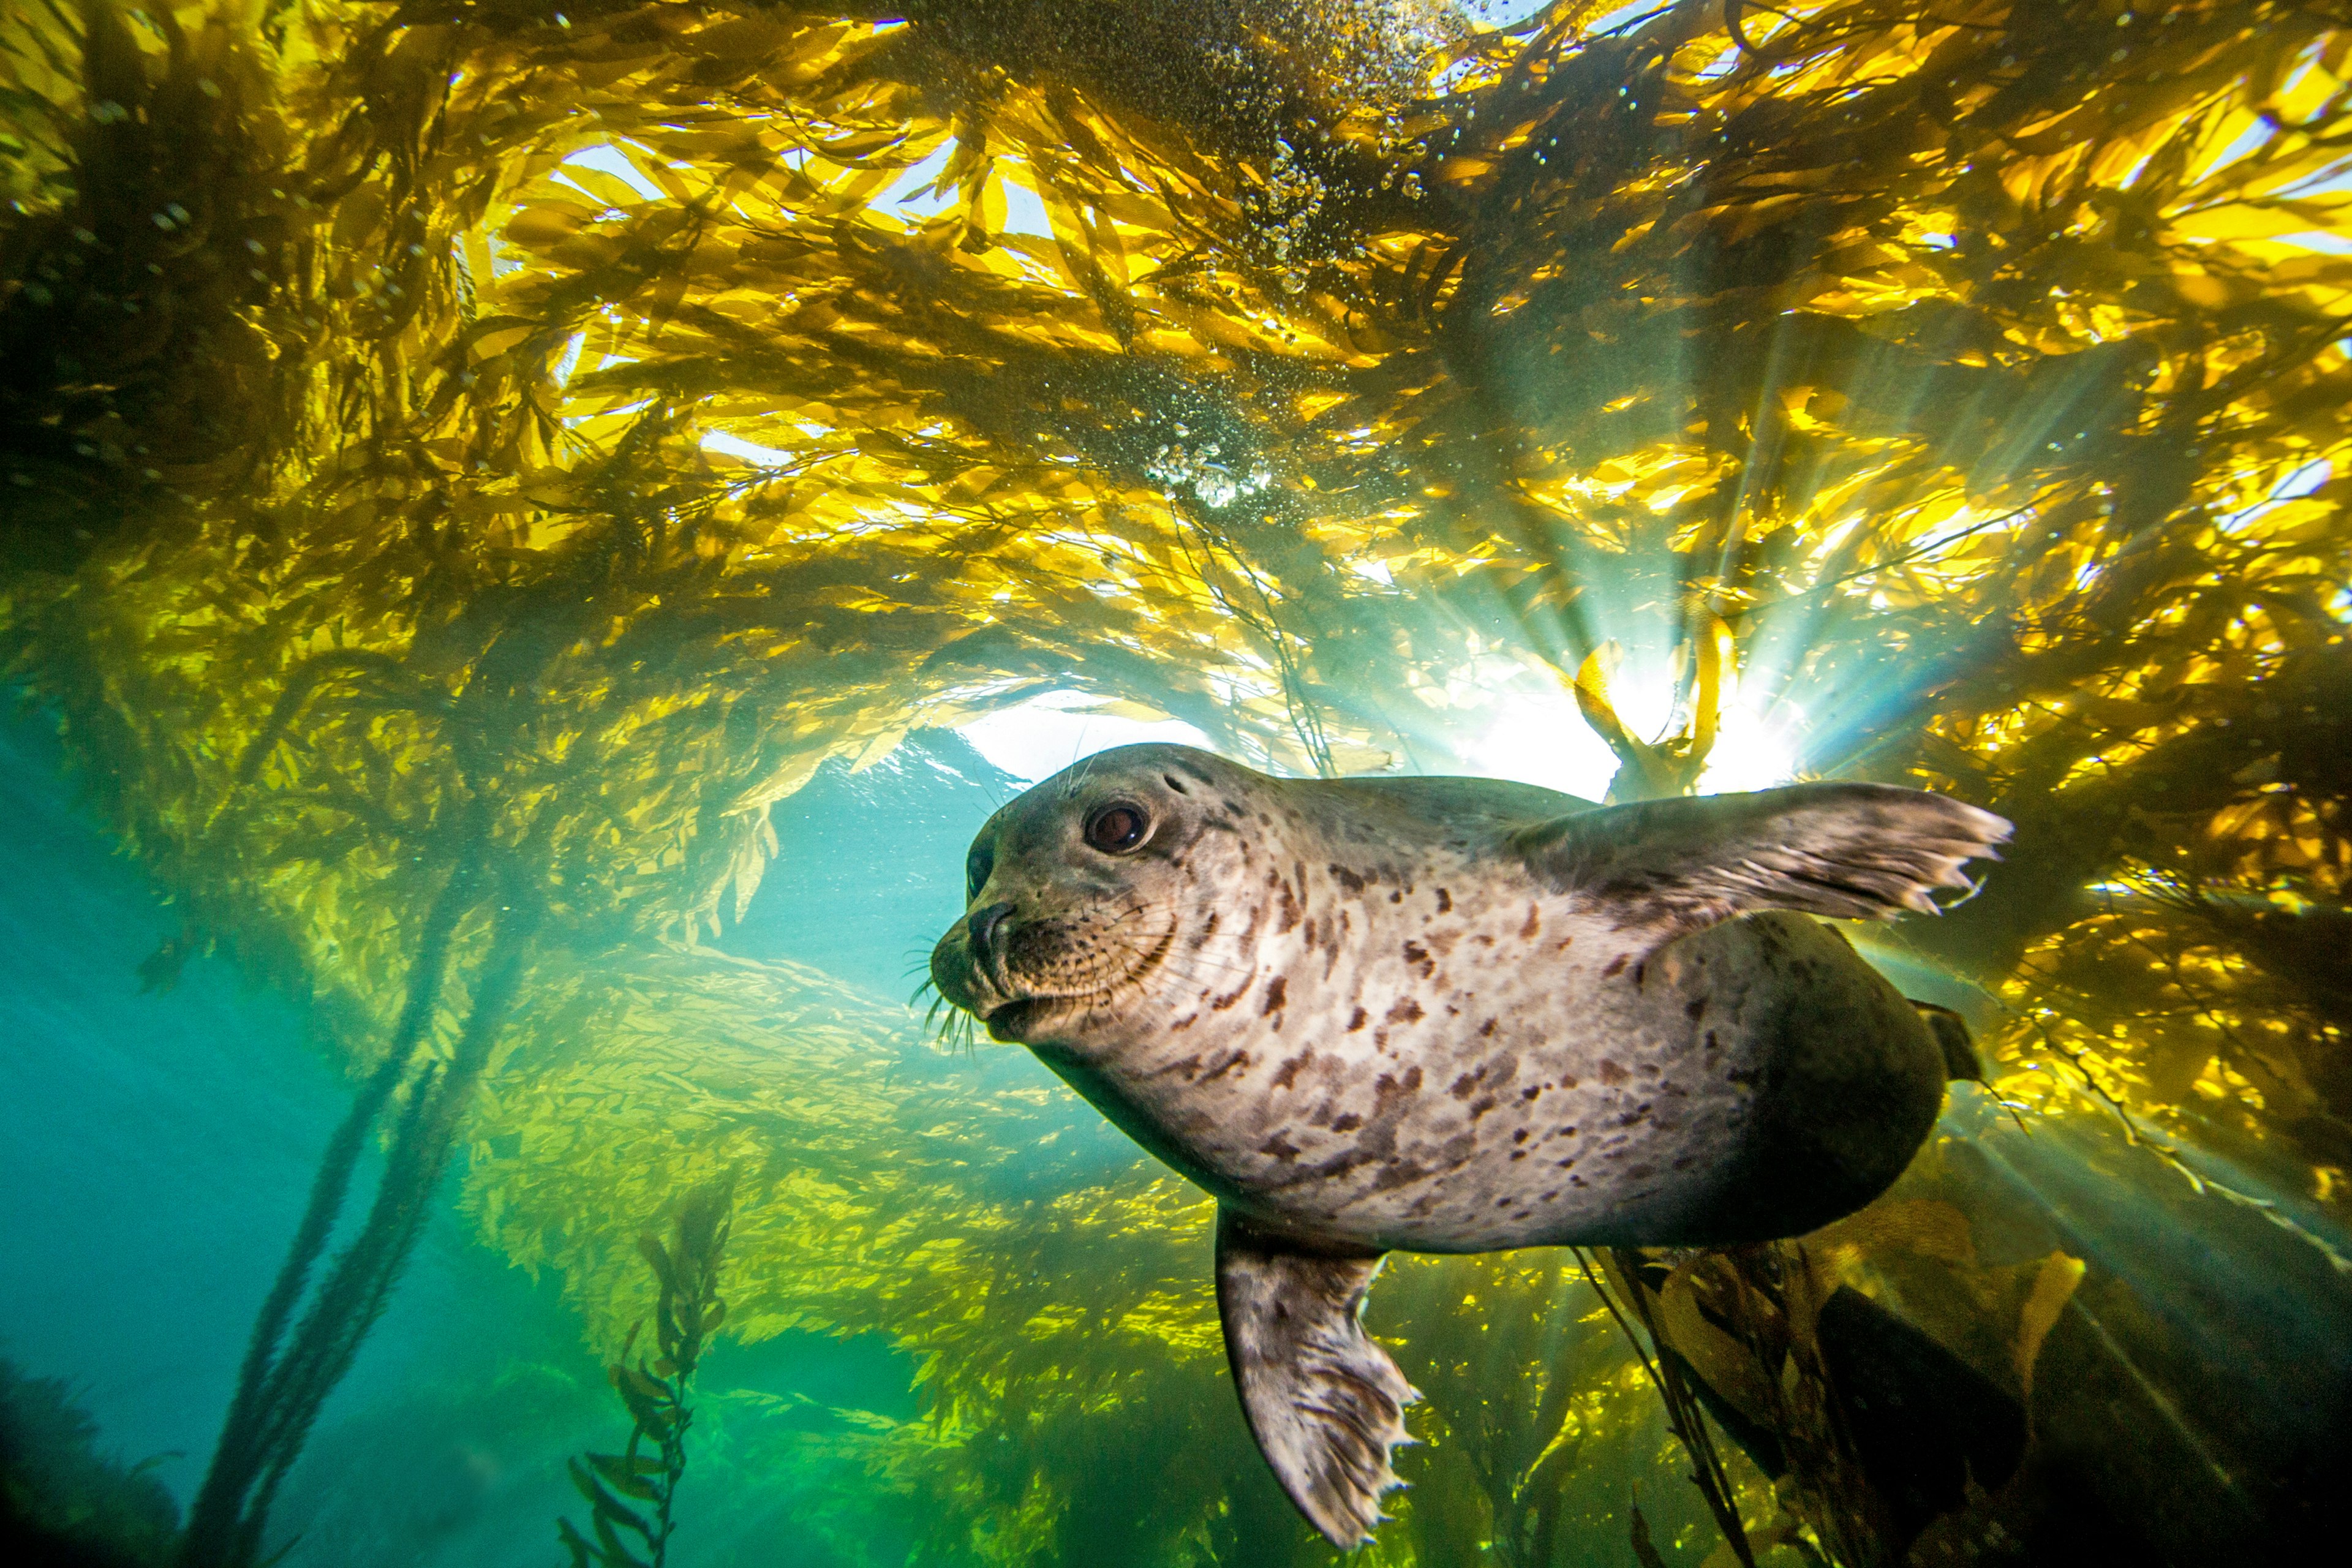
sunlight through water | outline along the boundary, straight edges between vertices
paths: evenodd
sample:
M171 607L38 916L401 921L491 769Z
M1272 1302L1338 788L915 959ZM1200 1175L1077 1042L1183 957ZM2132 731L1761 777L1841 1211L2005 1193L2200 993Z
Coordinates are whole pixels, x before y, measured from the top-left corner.
M1151 720L1099 711L1103 700L1067 690L1048 692L958 726L958 732L993 765L1015 778L1031 784L1058 772L1084 757L1112 747L1148 742L1169 742L1207 748L1213 742L1195 726L1175 720Z

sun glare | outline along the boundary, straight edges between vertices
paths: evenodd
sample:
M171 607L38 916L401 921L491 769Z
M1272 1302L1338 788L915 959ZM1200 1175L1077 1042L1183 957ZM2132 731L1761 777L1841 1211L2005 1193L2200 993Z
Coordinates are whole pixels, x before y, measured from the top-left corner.
M1495 706L1491 726L1476 742L1461 750L1465 760L1483 774L1542 786L1596 802L1602 797L1619 763L1606 743L1581 719L1571 699L1514 695Z
M1509 693L1489 707L1484 731L1458 753L1470 767L1483 775L1532 784L1597 802L1604 797L1621 763L1604 741L1582 718L1572 697L1564 693ZM1763 710L1739 700L1737 689L1726 694L1718 734L1696 788L1700 794L1734 793L1772 788L1794 778L1805 716L1796 705L1782 700ZM1628 731L1637 741L1657 742L1684 722L1671 681L1663 677L1622 679L1612 683L1610 696Z
M1727 706L1714 746L1697 786L1700 794L1735 793L1771 788L1792 782L1797 767L1796 736L1802 723L1802 711L1785 702L1765 716L1741 705Z
M1145 742L1162 742L1210 748L1212 740L1193 725L1174 720L1150 721L1098 711L1102 699L1074 691L1055 689L959 726L958 731L988 762L1015 778L1031 784L1045 778L1084 757L1113 747Z

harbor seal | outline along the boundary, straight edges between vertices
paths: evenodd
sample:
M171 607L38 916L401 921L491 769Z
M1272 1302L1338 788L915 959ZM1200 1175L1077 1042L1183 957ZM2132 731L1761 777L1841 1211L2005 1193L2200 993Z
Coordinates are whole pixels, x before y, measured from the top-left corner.
M1465 1253L1541 1245L1708 1246L1799 1235L1861 1207L1891 1184L1927 1136L1944 1095L1949 1019L1930 1023L1814 916L1871 919L1935 910L1934 889L1970 886L1959 868L2008 837L2002 818L1930 793L1850 782L1604 807L1527 784L1453 777L1280 781L1186 746L1146 743L1101 752L1026 792L990 819L968 855L968 910L936 944L929 967L940 994L1003 1040L1022 1043L1147 1150L1217 1197L1216 1288L1230 1362L1250 1429L1286 1490L1315 1527L1343 1549L1370 1539L1413 1389L1358 1321L1378 1260L1389 1250Z

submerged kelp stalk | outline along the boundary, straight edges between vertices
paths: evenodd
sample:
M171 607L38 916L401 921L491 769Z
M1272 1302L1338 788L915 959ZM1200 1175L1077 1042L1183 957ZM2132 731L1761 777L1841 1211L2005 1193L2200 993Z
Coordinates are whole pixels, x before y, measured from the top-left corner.
M414 1067L413 1055L439 1000L452 932L465 907L458 889L473 880L470 867L459 866L428 916L408 983L407 1001L384 1060L363 1086L322 1156L307 1205L288 1254L257 1317L212 1467L196 1501L183 1556L190 1564L233 1561L252 1554L258 1528L247 1541L241 1517L247 1511L249 1493L271 1465L263 1450L263 1409L270 1396L287 1326L340 1215L362 1145L382 1111Z
M1678 1368L1667 1358L1667 1346L1636 1292L1629 1287L1630 1269L1639 1267L1640 1255L1629 1249L1610 1249L1607 1266L1617 1280L1615 1291L1595 1272L1590 1257L1580 1248L1575 1251L1587 1282L1625 1337L1665 1408L1669 1426L1691 1463L1691 1479L1705 1499L1730 1552L1745 1568L1755 1568L1754 1553L1724 1467L1697 1402ZM1645 1350L1617 1299L1620 1293L1641 1318L1651 1340ZM1646 1527L1635 1504L1633 1515L1636 1546L1648 1545Z
M1613 804L1687 795L1696 791L1713 752L1721 726L1727 674L1733 667L1733 634L1720 616L1703 610L1692 616L1695 635L1676 646L1676 665L1689 650L1693 667L1687 723L1682 731L1643 740L1632 732L1611 695L1611 685L1622 661L1622 648L1613 641L1593 650L1579 668L1571 684L1579 713L1619 762L1605 799Z
M686 1399L706 1341L726 1318L718 1286L731 1220L735 1179L732 1175L690 1193L678 1205L667 1244L651 1231L641 1235L637 1246L660 1286L655 1317L657 1355L629 1360L643 1322L633 1326L620 1358L608 1366L608 1377L631 1414L634 1425L627 1446L620 1454L594 1453L568 1462L572 1482L592 1507L593 1541L583 1536L568 1519L559 1520L559 1535L574 1568L664 1568L674 1526L674 1504L687 1468L686 1438L694 1417ZM636 1536L641 1547L633 1547L617 1533L625 1529ZM632 1507L624 1498L651 1506L646 1512Z
M419 1059L418 1047L437 1008L446 977L451 937L476 900L499 882L463 862L453 869L423 933L401 1021L383 1064L366 1082L327 1149L289 1255L259 1314L221 1438L191 1513L179 1556L183 1568L238 1568L260 1561L268 1510L322 1406L383 1310L427 1216L463 1115L521 981L539 912L531 902L509 903L493 923L463 1028L448 1060ZM401 1089L406 1095L373 1203L361 1233L342 1250L289 1339L286 1328L334 1227L363 1141ZM528 897L508 887L509 900Z

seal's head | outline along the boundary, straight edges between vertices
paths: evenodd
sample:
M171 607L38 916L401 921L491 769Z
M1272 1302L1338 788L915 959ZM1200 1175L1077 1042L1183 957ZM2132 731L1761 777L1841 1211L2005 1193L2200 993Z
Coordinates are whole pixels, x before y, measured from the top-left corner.
M1187 747L1141 743L1097 753L1029 790L996 813L975 838L967 858L967 911L934 946L929 971L943 998L976 1016L1000 1041L1078 1046L1090 1023L1135 1015L1170 966L1186 926L1215 903L1193 850L1206 827L1225 812L1218 787L1233 765Z

